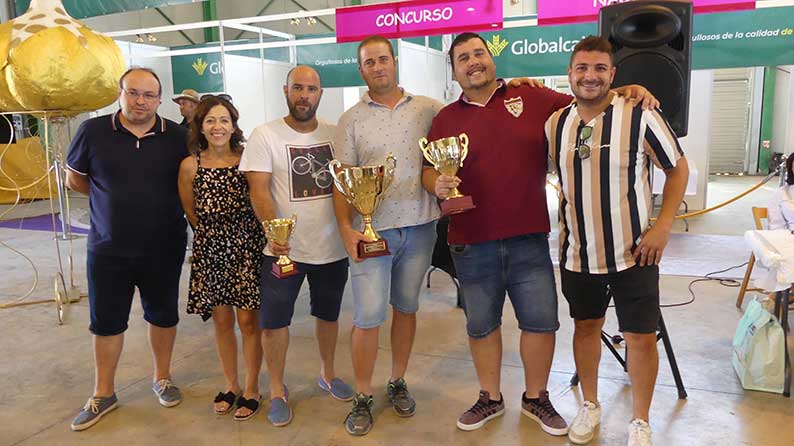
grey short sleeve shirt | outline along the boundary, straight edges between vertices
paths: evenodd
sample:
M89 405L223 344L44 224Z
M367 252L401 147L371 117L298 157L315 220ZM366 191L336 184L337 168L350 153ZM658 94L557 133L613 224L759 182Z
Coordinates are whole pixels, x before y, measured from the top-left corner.
M433 119L443 106L440 102L428 97L403 92L404 96L393 109L373 101L367 92L359 102L340 117L334 138L335 156L341 163L356 166L384 164L387 154L392 153L396 159L395 178L385 194L378 209L373 217L373 224L377 231L426 224L439 218L440 212L436 199L422 187L422 174L423 156L418 143L419 139L427 136ZM360 226L360 216L356 216L356 225Z

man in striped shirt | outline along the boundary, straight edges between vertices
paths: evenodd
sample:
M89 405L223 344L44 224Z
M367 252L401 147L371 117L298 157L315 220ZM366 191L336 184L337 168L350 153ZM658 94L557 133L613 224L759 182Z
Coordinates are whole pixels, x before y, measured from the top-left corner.
M591 440L602 415L597 396L597 376L600 357L600 334L609 300L614 298L620 331L624 333L628 351L628 372L632 383L633 419L629 426L628 445L651 445L649 410L658 368L656 333L660 312L659 307L658 268L676 212L683 198L688 176L688 166L676 136L659 110L644 110L638 105L609 91L616 71L609 41L592 35L579 42L574 49L568 71L570 84L576 99L572 104L555 112L546 122L545 133L552 164L560 179L559 229L562 291L570 305L570 312L575 321L574 356L585 400L567 434L573 443L584 444ZM652 209L651 187L651 163L663 169L667 178L660 215L652 227L649 220Z

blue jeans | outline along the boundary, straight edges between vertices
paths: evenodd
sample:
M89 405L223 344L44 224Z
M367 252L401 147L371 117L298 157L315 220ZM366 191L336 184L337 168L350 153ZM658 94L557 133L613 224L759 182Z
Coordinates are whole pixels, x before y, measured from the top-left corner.
M361 262L351 262L350 271L354 302L354 310L353 325L359 328L374 328L384 323L387 316L387 303L400 312L411 314L418 311L419 304L418 299L424 276L430 265L436 238L436 221L420 225L379 231L380 236L388 241L388 248L392 255L369 258Z
M463 290L468 335L473 338L484 338L500 326L506 293L509 296L521 330L536 333L554 332L559 328L556 287L549 250L547 233L534 233L515 237L469 245L450 245L452 256L460 283Z

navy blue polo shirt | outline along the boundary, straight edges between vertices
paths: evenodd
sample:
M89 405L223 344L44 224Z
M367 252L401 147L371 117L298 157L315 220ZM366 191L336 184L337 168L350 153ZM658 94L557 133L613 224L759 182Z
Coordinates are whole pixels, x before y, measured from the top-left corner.
M157 116L154 126L140 139L121 125L120 112L87 120L78 129L71 143L67 159L68 168L80 174L88 175L91 225L88 237L88 250L96 254L125 257L136 257L156 255L166 249L184 249L186 241L186 222L178 194L177 186L180 163L187 155L187 130L174 122Z

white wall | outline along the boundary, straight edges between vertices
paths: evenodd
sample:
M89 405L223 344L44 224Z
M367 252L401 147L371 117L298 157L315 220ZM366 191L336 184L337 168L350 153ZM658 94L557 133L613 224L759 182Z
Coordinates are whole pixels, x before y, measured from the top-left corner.
M323 90L323 94L317 113L318 118L332 124L336 124L339 118L346 109L344 100L345 88L328 88Z
M224 61L227 93L231 95L235 105L240 113L239 126L247 138L255 127L263 123L285 116L289 112L283 93L283 87L287 74L291 67L288 63L269 61L262 61L256 58L232 55L226 55Z
M398 63L400 86L410 93L432 97L444 103L444 93L446 86L446 56L440 51L407 42L401 40L399 44L398 57Z
M779 66L776 71L773 126L773 134L771 142L771 148L773 152L778 152L788 154L794 151L794 66L791 65L787 66Z
M694 163L698 172L697 187L697 195L685 197L690 210L697 210L704 209L706 205L707 193L710 137L711 101L714 74L713 70L696 70L691 72L689 111L688 136L679 139L686 157Z

